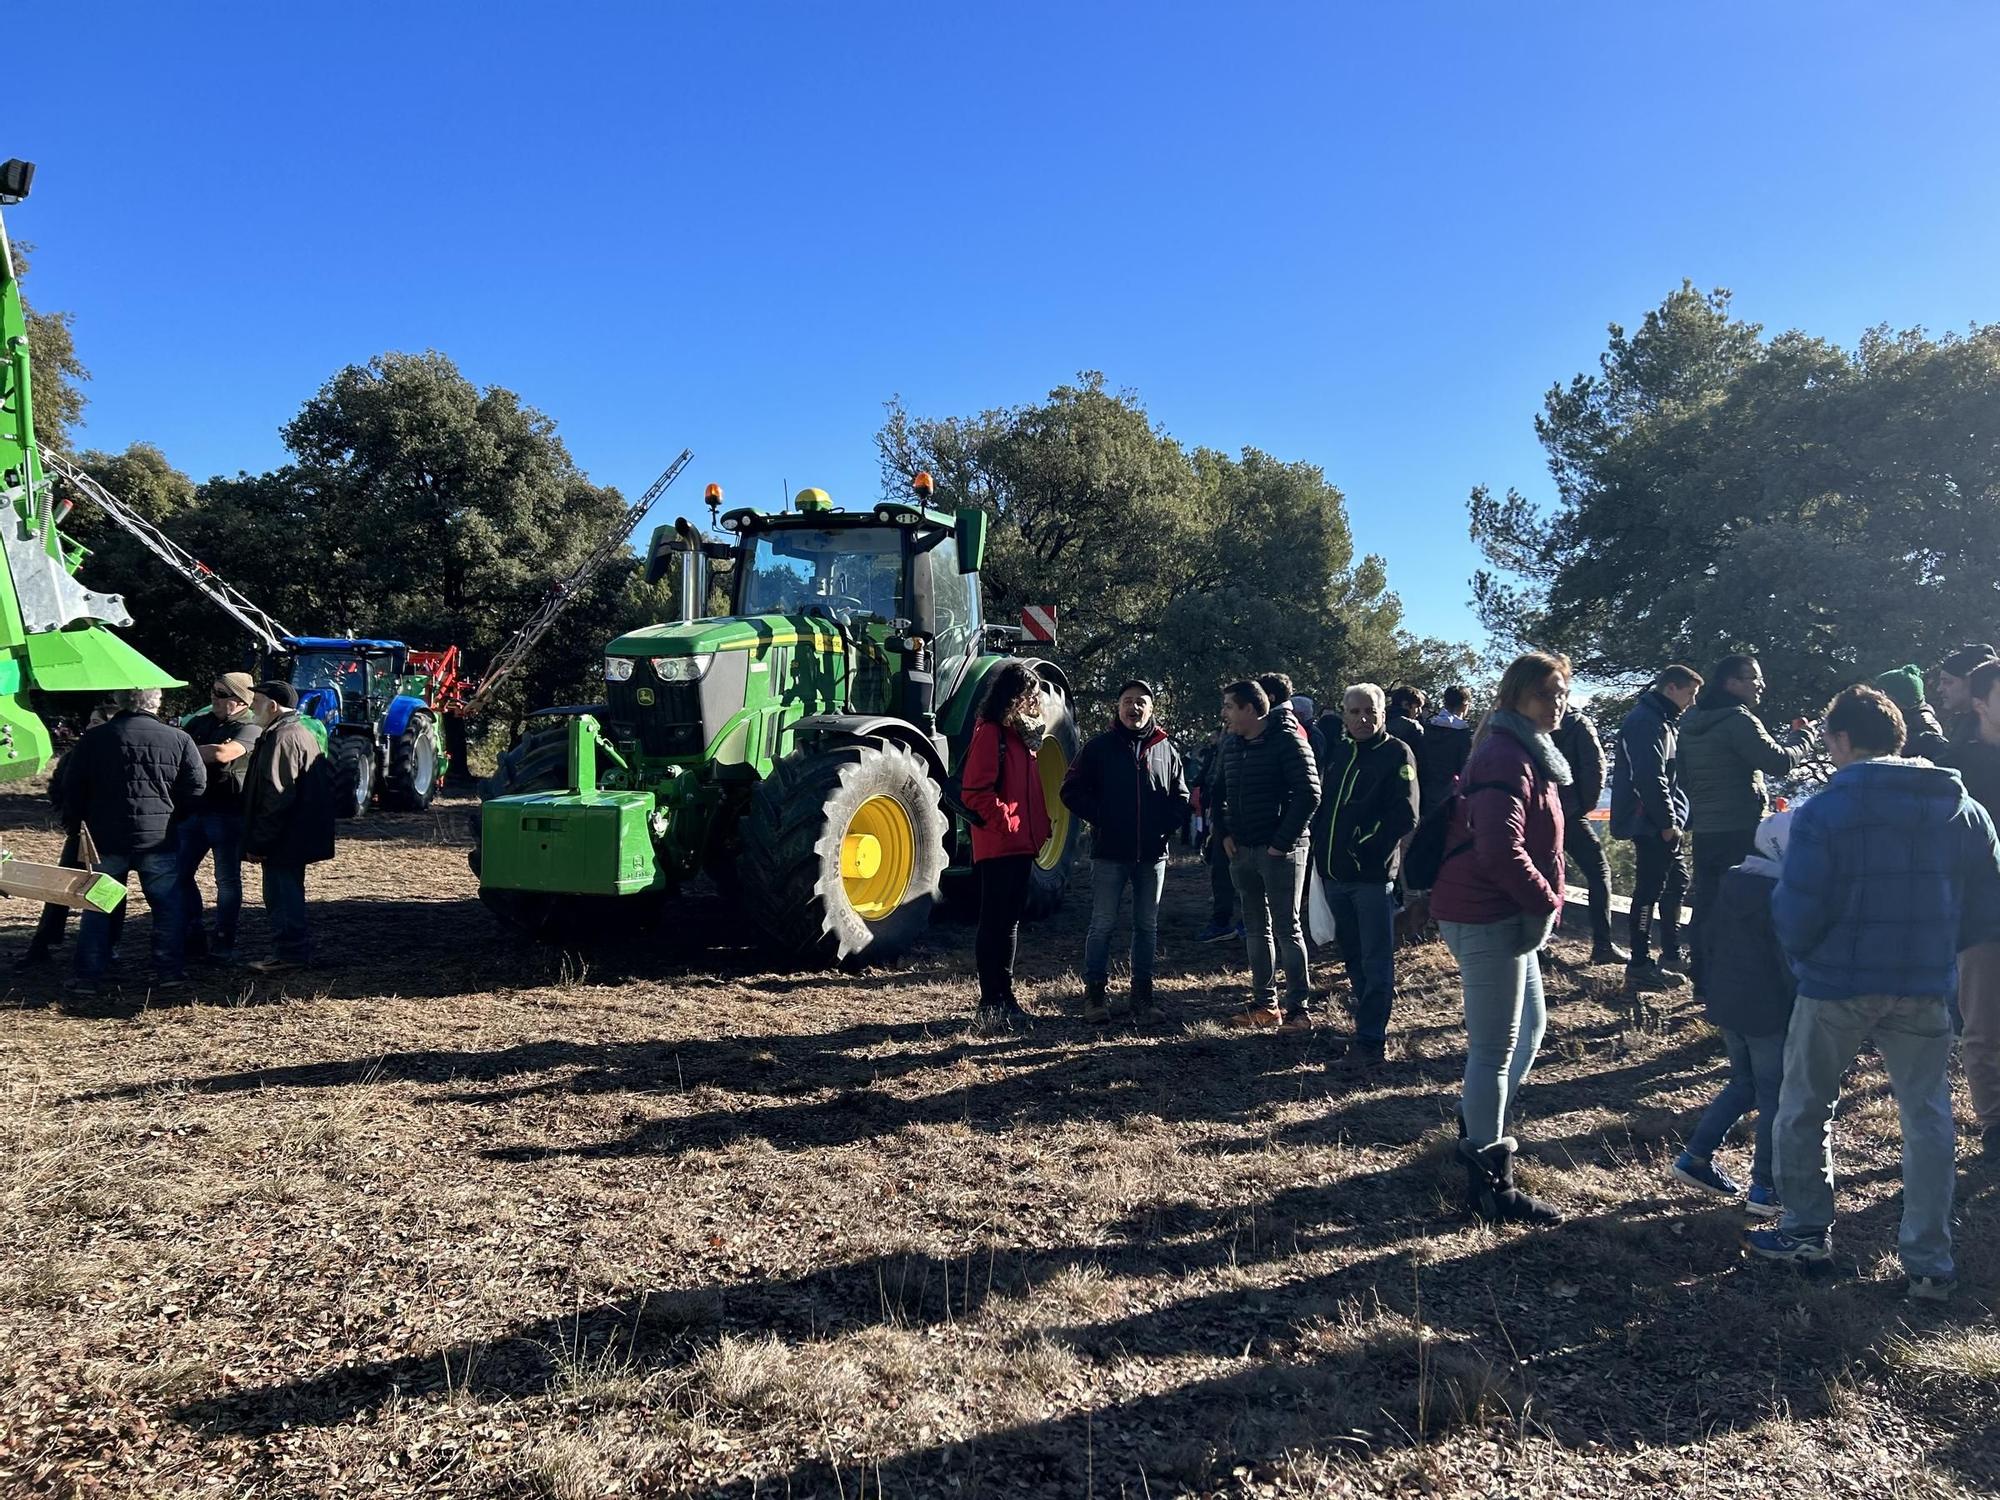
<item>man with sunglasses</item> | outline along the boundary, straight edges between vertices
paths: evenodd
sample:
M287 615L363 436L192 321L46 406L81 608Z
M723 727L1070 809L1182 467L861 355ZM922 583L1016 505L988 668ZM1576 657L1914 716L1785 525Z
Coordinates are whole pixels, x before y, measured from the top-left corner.
M243 896L244 787L250 752L262 732L250 713L254 684L248 673L232 672L219 675L212 682L209 709L191 716L183 725L196 744L207 775L207 788L196 810L179 828L179 877L186 920L187 957L227 962L234 956ZM207 932L202 898L195 877L203 859L213 853L216 894L213 934Z

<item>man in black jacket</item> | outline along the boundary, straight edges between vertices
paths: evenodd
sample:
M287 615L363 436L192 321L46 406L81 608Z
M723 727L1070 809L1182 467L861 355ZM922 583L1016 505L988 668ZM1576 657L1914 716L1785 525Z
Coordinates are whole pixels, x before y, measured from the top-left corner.
M1449 796L1470 755L1473 729L1466 716L1470 706L1470 695L1463 686L1453 685L1444 690L1442 710L1428 721L1417 750L1421 813L1426 815Z
M1416 756L1420 756L1426 732L1422 719L1428 701L1421 689L1407 685L1399 685L1387 696L1387 711L1383 726L1389 734L1405 743Z
M1393 891L1403 840L1418 823L1418 789L1414 753L1402 739L1385 732L1386 701L1380 686L1368 682L1347 688L1343 702L1343 736L1319 767L1323 795L1313 825L1314 860L1334 923L1354 1002L1355 1036L1346 1056L1352 1065L1369 1066L1382 1061L1394 990L1395 925Z
M1626 988L1634 993L1681 988L1686 964L1680 945L1680 915L1689 880L1685 835L1690 806L1678 776L1678 721L1704 685L1701 675L1678 663L1665 669L1626 715L1616 735L1610 813L1611 835L1634 843L1636 870L1630 909ZM1656 962L1650 948L1650 926L1655 905L1659 908L1660 953Z
M185 731L157 719L162 694L158 688L123 690L113 695L118 713L81 737L65 770L62 815L67 830L87 829L98 850L97 870L123 882L136 871L152 915L151 947L157 988L184 984L185 917L180 898L176 820L194 809L207 784L197 747ZM91 909L81 916L72 991L94 993L108 966L111 924L107 914Z
M1180 755L1154 717L1152 685L1135 678L1121 684L1114 724L1085 744L1063 779L1060 794L1065 805L1092 827L1093 902L1084 955L1085 1000L1083 1020L1097 1025L1110 1018L1106 998L1110 945L1127 885L1132 889L1131 1014L1138 1021L1152 1014L1158 907L1166 872L1168 842L1184 818L1190 798Z
M1573 773L1572 783L1559 789L1564 819L1564 850L1570 864L1581 871L1587 889L1593 944L1589 964L1598 965L1627 963L1629 955L1614 944L1610 913L1610 876L1606 855L1588 816L1595 811L1604 790L1606 769L1604 750L1592 721L1577 708L1569 708L1552 735L1555 746L1567 760Z
M1261 686L1248 680L1231 684L1223 693L1223 720L1229 732L1223 745L1221 794L1214 815L1231 864L1251 972L1252 1004L1228 1024L1256 1029L1309 1030L1309 972L1298 915L1307 871L1307 831L1320 797L1319 779L1303 733L1289 704L1272 704ZM1275 966L1281 960L1287 982L1282 1008L1275 985Z

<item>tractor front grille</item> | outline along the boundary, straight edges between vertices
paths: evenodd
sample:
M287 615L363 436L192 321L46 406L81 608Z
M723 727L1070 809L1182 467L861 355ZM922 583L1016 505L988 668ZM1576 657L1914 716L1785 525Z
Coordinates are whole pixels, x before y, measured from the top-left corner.
M645 757L699 757L707 743L702 720L701 690L698 683L672 684L631 680L606 684L608 706L613 723L630 727ZM649 694L654 701L649 704L640 701L641 690ZM649 676L643 665L635 677Z

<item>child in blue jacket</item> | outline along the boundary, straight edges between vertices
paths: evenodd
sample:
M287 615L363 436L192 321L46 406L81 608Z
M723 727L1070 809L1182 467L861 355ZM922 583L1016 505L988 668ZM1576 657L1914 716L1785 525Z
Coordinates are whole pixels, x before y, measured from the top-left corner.
M1782 1082L1786 1039L1796 995L1796 982L1779 943L1772 918L1772 899L1780 876L1792 815L1785 811L1763 821L1756 833L1753 854L1724 874L1707 923L1701 929L1707 1017L1720 1031L1731 1069L1729 1079L1705 1111L1671 1170L1677 1181L1715 1195L1742 1199L1749 1213L1770 1218L1782 1211L1774 1185L1772 1137ZM1730 1129L1754 1107L1758 1118L1748 1191L1711 1159Z

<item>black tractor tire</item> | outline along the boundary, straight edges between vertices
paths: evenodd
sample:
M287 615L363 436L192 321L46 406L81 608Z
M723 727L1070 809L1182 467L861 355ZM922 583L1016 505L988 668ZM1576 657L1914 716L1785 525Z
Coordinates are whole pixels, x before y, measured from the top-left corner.
M374 763L373 746L369 737L361 734L335 734L330 741L327 749L335 791L335 815L340 818L352 818L365 815L372 804L374 789Z
M1080 752L1080 734L1068 693L1054 686L1044 686L1043 714L1048 733L1036 757L1052 828L1051 838L1033 863L1024 916L1031 921L1053 916L1061 907L1083 837L1082 821L1070 814L1060 798L1061 780Z
M438 760L432 715L417 711L411 717L403 732L390 745L388 770L381 789L384 807L398 811L419 812L427 810L438 788Z
M927 930L947 858L948 824L936 784L919 755L901 744L871 741L836 745L814 754L789 755L758 785L740 825L741 850L731 875L743 890L743 914L762 937L798 964L879 962L900 955ZM860 823L897 830L877 845L897 872L907 863L907 878L883 891L878 913L858 908L842 866L844 842Z

